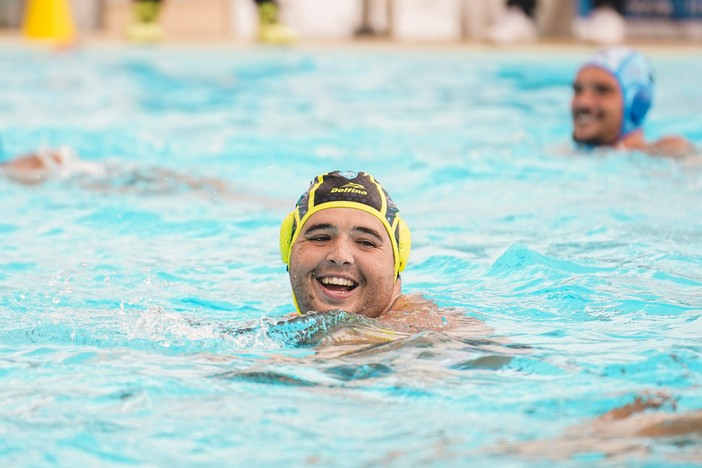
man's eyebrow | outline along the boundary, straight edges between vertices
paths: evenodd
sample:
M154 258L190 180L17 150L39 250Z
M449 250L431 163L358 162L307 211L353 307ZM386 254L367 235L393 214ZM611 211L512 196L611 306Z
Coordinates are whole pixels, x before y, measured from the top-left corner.
M331 224L329 223L320 223L318 224L313 224L309 226L307 226L304 230L304 234L308 233L312 231L323 230L332 230L336 228Z
M305 235L312 233L316 231L327 231L329 230L334 231L337 229L336 226L330 223L319 223L317 224L313 224L305 227L303 231ZM383 236L374 229L362 226L356 226L351 229L354 231L359 232L370 235L376 238L382 242L383 240Z
M614 89L617 87L616 86L610 83L600 82L596 82L598 83L593 83L592 86L596 88L602 89L606 88L607 89Z
M353 231L358 231L372 236L376 238L380 241L382 242L383 240L382 236L375 230L373 229L361 226L357 226L353 228Z
M601 88L616 89L616 85L611 83L598 80L596 81L589 80L587 81L574 81L572 84L573 87L587 88L585 87L594 88Z

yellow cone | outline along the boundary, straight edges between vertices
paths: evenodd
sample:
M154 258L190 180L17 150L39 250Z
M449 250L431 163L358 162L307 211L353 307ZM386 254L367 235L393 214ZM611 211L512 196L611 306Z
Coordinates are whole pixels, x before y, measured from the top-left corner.
M76 37L76 28L74 24L69 0L28 0L25 12L23 26L24 35L29 38L50 40L61 43L72 42Z

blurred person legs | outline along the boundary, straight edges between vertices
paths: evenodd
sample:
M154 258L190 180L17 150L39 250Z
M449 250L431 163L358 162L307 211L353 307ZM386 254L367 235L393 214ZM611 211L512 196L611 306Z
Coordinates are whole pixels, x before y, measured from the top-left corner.
M500 44L508 44L524 42L532 42L536 40L538 35L535 21L534 20L534 12L536 5L536 0L506 0L507 11L487 30L487 38L492 42Z
M573 24L573 31L575 38L581 41L605 45L622 43L625 38L625 23L623 15L625 4L625 0L580 0L580 12L582 16L576 18ZM591 9L589 16L582 15L587 13Z
M132 40L144 42L156 41L162 39L163 35L163 31L159 21L161 9L161 0L133 0L133 14L132 21L128 26L126 32L127 37Z
M578 4L580 16L573 23L574 35L578 40L600 44L613 44L623 42L625 34L625 27L623 15L626 0L579 0ZM487 38L492 42L502 44L510 44L536 41L538 32L534 16L537 4L536 0L506 0L505 4L507 8L506 12L488 29Z
M292 42L297 38L297 34L289 27L280 23L279 18L277 1L273 0L255 0L258 7L260 24L259 29L259 41L274 44L287 44Z

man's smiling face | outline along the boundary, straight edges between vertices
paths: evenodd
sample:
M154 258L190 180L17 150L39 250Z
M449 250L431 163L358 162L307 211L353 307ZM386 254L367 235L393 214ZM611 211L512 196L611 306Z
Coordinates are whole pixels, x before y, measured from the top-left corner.
M292 288L300 311L304 313L311 311L339 310L374 318L389 310L395 298L400 292L400 282L395 280L393 248L387 231L378 218L361 210L350 208L328 208L314 213L306 222L292 247L289 264L289 271Z
M593 145L614 145L617 141L622 127L623 109L623 97L616 78L607 71L597 67L584 67L577 75L573 85L574 94L572 99L571 106L573 121L573 140L579 143Z

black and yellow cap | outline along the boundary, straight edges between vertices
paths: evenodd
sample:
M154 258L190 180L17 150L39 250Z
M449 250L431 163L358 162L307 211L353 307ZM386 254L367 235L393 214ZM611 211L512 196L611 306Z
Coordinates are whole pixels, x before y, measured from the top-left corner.
M330 208L350 208L362 210L378 218L386 229L391 240L394 255L395 279L399 278L399 273L404 270L410 254L411 240L409 228L399 216L399 211L389 195L371 175L363 172L341 171L333 171L316 177L311 182L310 186L297 202L295 210L286 217L281 226L280 239L281 256L284 263L288 264L292 247L307 220L316 212Z

